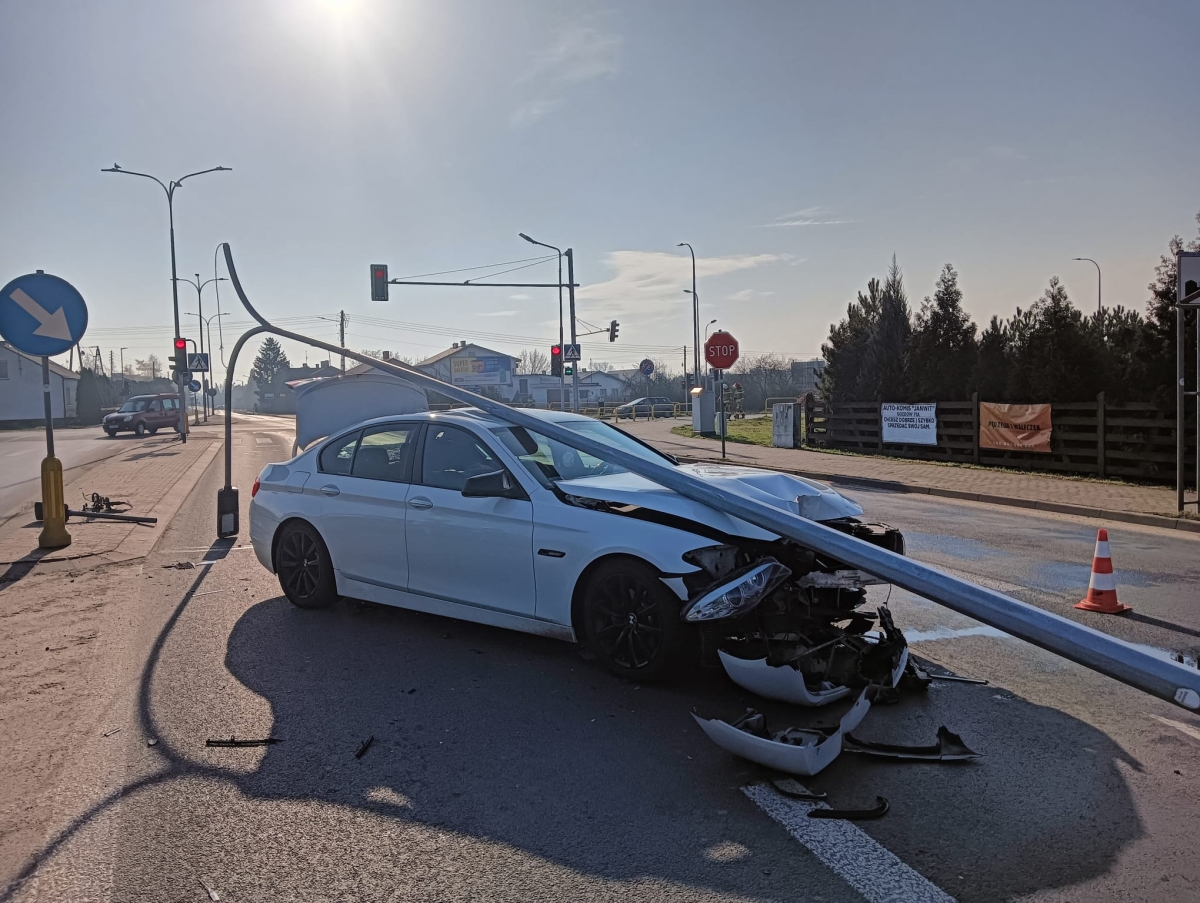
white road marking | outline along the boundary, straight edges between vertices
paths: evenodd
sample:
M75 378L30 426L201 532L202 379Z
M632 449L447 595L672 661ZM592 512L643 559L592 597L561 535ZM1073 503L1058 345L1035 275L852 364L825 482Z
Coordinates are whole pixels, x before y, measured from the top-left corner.
M1187 724L1160 716L1150 716L1156 721L1174 728L1192 738L1200 741L1200 729Z
M261 445L270 445L274 444L274 440L270 437L256 436L256 444Z
M819 804L785 798L765 783L743 787L743 792L763 810L870 903L955 903L954 899L910 867L851 822L808 818L808 812Z

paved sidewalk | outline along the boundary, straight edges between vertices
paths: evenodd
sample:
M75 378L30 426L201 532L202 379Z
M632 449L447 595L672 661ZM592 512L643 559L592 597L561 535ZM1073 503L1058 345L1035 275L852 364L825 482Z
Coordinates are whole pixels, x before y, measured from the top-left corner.
M1118 482L1066 478L1048 474L1020 473L997 469L952 466L894 458L837 454L726 442L726 452L729 462L789 471L827 481L877 485L907 491L1151 525L1200 533L1200 521L1175 518L1175 490L1166 487L1137 485ZM674 435L670 430L687 422L678 418L620 423L621 428L675 456L692 460L719 460L720 441Z
M73 543L61 549L43 551L37 547L41 524L33 519L32 507L0 524L0 566L22 563L91 559L101 563L129 560L147 555L221 446L217 433L192 432L186 445L173 436L154 438L131 444L128 449L98 464L64 484L64 496L69 508L79 511L93 492L131 503L127 513L158 517L157 526L71 517L66 526Z

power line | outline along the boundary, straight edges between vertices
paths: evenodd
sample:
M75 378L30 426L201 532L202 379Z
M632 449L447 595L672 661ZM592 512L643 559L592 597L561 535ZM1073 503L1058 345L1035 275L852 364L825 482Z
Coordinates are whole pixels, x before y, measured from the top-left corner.
M549 260L557 259L557 255L549 255L540 257L534 257L497 263L456 269L445 271L427 273L396 277L402 280L420 279L431 276L444 275L492 268L532 262L536 263L545 262ZM488 278L481 276L480 278Z

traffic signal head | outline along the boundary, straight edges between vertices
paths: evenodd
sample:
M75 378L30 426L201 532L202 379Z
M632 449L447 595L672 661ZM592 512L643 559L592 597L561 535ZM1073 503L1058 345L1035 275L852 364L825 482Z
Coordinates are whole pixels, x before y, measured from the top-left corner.
M551 375L561 377L563 372L562 348L558 345L553 345L550 350L551 370Z
M177 336L174 340L174 368L178 373L187 370L187 339Z
M371 301L384 302L388 300L388 272L387 265L381 264L375 264L370 266L371 292Z
M609 341L613 342L617 339L620 324L615 320L610 321L609 334Z

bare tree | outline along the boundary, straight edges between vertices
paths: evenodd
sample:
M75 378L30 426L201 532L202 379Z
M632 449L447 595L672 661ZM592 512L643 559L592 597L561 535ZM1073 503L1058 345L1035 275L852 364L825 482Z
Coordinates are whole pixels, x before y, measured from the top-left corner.
M522 374L540 374L549 372L550 366L548 355L537 349L525 349L519 354L516 372Z
M157 355L151 354L145 359L139 359L135 361L134 367L139 375L145 378L157 379L160 371L162 370L162 364Z
M612 364L606 361L589 361L589 366L592 371L605 373L610 372L616 369Z

